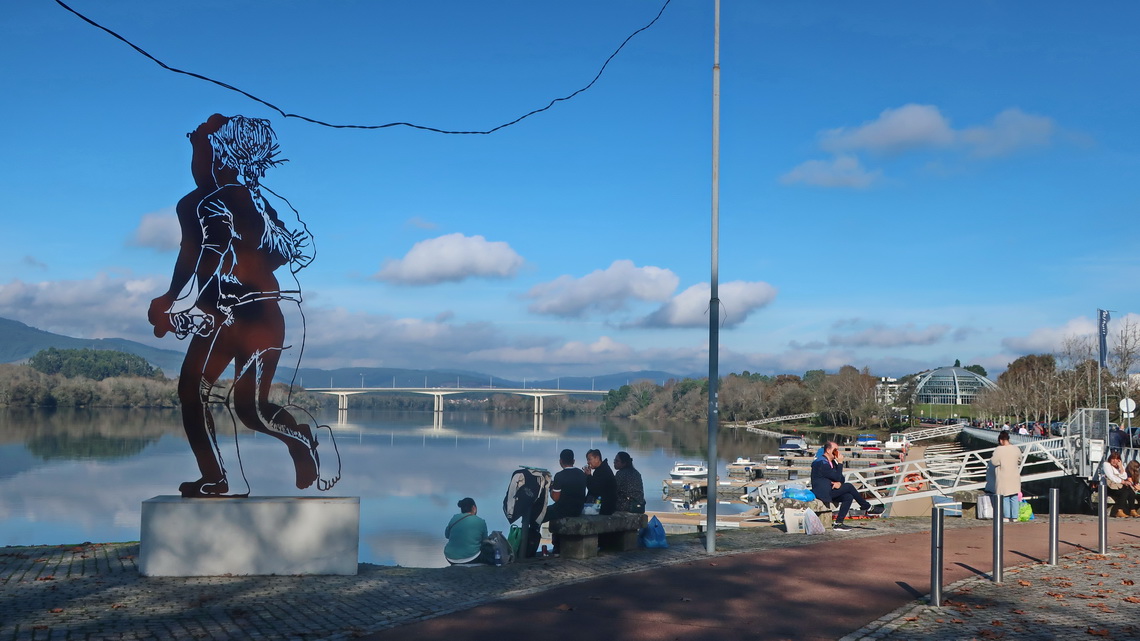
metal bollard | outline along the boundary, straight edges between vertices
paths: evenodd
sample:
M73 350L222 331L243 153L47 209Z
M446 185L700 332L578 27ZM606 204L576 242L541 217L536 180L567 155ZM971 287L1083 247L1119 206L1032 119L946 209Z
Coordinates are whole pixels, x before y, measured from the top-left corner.
M993 512L994 516L993 533L993 562L992 579L994 583L1001 584L1003 580L1003 534L1004 518L1002 509L1003 505L1002 496L993 493L994 508Z
M1049 554L1048 565L1057 565L1058 561L1059 523L1059 488L1050 488L1049 493Z
M1099 477L1099 493L1098 510L1099 514L1098 525L1098 536L1099 554L1107 554L1107 521L1108 515L1106 478L1102 468Z
M942 506L934 506L932 513L931 556L931 578L930 605L934 607L941 607L943 576L944 534L944 519L945 513Z

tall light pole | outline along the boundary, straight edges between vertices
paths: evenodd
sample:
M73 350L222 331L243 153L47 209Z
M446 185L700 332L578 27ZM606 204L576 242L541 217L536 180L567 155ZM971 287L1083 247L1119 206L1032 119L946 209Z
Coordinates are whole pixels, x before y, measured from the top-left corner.
M715 0L714 17L714 58L712 74L712 126L711 261L709 325L708 431L708 457L706 549L710 554L715 552L717 489L718 377L719 328L718 263L719 229L719 171L720 131L720 70L719 57L720 23L720 0Z

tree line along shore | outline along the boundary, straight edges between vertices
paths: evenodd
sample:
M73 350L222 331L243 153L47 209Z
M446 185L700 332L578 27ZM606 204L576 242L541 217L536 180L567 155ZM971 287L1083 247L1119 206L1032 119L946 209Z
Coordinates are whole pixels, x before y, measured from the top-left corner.
M722 375L719 385L718 408L721 421L736 422L815 412L817 425L887 431L904 425L923 408L916 405L916 384L922 372L897 379L897 394L889 399L879 392L880 379L866 370L844 365L835 373L809 369L803 376L788 374L772 376L745 372ZM48 348L21 364L0 364L0 407L178 408L177 382L136 355L110 350ZM973 419L1049 421L1062 419L1076 408L1094 405L1098 392L1096 360L1043 355L1026 355L1012 362L997 380L998 389L983 391L972 406L957 406ZM565 397L547 398L544 407L548 414L590 414L646 420L706 421L708 409L708 380L687 378L659 383L643 379L610 391L602 400ZM447 407L503 412L533 412L532 398L492 393L485 397L458 395L446 399ZM432 410L433 398L424 395L374 394L349 396L349 409ZM315 410L336 407L337 397L308 392L301 387L274 383L271 400ZM1100 386L1112 396L1131 396L1130 377L1102 371ZM221 381L216 392L224 398L228 381Z

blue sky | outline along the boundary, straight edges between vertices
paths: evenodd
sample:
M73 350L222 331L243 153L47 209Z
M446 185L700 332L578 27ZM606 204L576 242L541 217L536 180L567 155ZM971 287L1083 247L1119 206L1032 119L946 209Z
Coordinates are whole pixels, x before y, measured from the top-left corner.
M656 25L632 39L590 90L490 136L444 135L399 127L373 131L331 129L285 118L239 94L165 70L48 0L11 3L0 22L5 97L0 103L5 149L0 161L4 233L0 237L0 316L75 336L120 336L177 349L175 338L154 339L146 320L147 304L166 289L178 241L172 206L191 189L187 133L213 113L270 118L288 163L270 170L263 182L295 205L316 237L317 260L299 275L306 294L306 366L465 368L517 379L655 368L685 374L707 372L713 1L673 0ZM1135 37L1140 8L1129 2L796 3L725 0L722 10L722 132L720 218L721 372L795 373L850 364L878 375L900 375L961 360L998 372L1019 355L1054 351L1065 336L1093 334L1097 307L1127 318L1140 281L1133 242L1140 196ZM171 65L233 84L290 112L339 123L376 124L399 121L460 130L491 128L585 86L621 41L656 15L663 1L493 2L73 2L68 3Z

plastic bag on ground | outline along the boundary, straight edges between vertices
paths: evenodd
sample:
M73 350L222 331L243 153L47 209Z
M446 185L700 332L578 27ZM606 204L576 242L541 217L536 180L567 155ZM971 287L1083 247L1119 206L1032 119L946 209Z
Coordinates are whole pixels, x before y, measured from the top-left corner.
M806 533L809 535L816 535L825 534L826 530L820 518L812 509L806 509L804 516L804 522Z
M1018 520L1023 522L1032 520L1035 518L1031 507L1028 502L1023 500L1019 505Z
M668 543L666 539L664 527L655 515L649 521L646 527L642 528L638 535L639 545L646 548L669 548Z
M522 536L522 528L517 524L512 524L507 536L507 540L511 547L512 551L515 556L519 556Z

